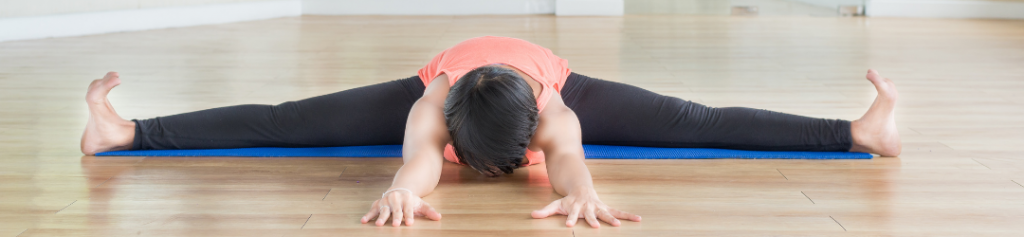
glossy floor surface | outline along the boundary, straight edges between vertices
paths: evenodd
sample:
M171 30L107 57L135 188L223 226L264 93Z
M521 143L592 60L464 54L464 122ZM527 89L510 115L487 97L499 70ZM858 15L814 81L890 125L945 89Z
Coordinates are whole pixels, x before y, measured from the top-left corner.
M1024 230L1024 43L1024 21L855 18L685 16L572 17L534 16L398 17L306 16L219 25L0 43L0 236L514 236L1019 236ZM485 178L469 168L447 163L437 191L425 198L445 216L441 222L419 220L414 227L379 227L359 224L359 218L388 185L402 161L396 158L197 158L82 156L77 145L88 116L84 96L87 85L108 71L119 71L124 83L110 94L113 106L126 118L145 118L244 103L279 103L410 76L436 53L462 40L480 35L502 35L530 40L569 60L572 70L585 75L628 83L713 106L746 106L819 117L855 119L866 110L876 92L863 75L870 67L895 80L901 95L896 115L905 146L901 157L866 160L588 160L599 195L606 204L644 216L642 222L597 229L582 225L566 229L563 218L531 219L529 213L560 197L550 189L543 165L524 168L504 178Z
M624 0L624 14L637 15L702 15L706 16L715 15L743 15L776 16L808 16L823 17L839 15L838 6L864 6L863 0ZM754 12L732 12L732 7L750 7L755 8Z

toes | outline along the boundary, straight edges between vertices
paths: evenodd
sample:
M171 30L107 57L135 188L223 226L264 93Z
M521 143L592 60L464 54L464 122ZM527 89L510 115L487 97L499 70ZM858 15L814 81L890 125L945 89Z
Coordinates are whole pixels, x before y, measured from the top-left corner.
M110 88L114 87L120 84L121 83L118 72L108 72L103 79L105 87Z
M116 72L110 71L112 72L108 72L104 77L104 79L117 78L119 77L119 74Z
M87 101L92 102L100 102L105 101L106 94L112 89L117 86L121 83L118 72L108 72L103 79L99 79L92 81L88 88L87 97Z
M887 84L891 84L891 80L887 78L881 76L877 71L873 69L869 69L866 76L867 79L873 82L884 82Z
M118 86L121 82L119 78L114 78L110 80L106 83L107 88L111 88Z
M881 76L877 71L873 69L869 69L867 73L866 78L874 84L876 88L880 93L883 92L885 93L886 97L893 97L894 100L896 96L896 90L895 83L891 80L887 78Z
M867 72L866 77L867 79L871 80L875 80L880 76L877 71L873 69L869 69Z

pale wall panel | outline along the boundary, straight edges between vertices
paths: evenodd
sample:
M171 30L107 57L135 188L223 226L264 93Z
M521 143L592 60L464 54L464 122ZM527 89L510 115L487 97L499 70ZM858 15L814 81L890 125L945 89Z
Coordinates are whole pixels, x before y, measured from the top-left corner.
M139 2L139 8L164 7L186 6L197 5L226 3L252 2L261 1L268 1L266 0L135 0Z
M112 10L35 16L0 18L0 42L6 41L99 34L117 32L145 30L215 24L295 16L301 16L302 3L298 0L276 0L274 1L261 1L209 4L168 7L150 7L137 9Z
M985 18L1008 19L1024 19L1024 0L870 0L867 5L866 12L869 17L910 17L933 18Z
M0 18L22 17L76 13L103 11L152 8L165 7L190 6L212 4L268 1L266 0L0 0Z
M418 0L303 0L303 13L307 15L508 15L531 14L550 14L555 13L555 0Z

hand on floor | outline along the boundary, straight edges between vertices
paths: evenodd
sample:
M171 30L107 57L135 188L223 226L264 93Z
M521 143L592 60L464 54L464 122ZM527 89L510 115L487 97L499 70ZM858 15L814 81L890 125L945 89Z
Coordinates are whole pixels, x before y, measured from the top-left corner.
M599 200L596 193L591 189L586 190L578 190L563 198L555 201L543 208L532 212L532 217L538 219L542 219L556 214L561 215L567 215L566 227L573 227L580 218L585 219L590 226L596 228L600 228L600 220L615 226L620 226L620 219L627 219L636 222L641 221L641 216L617 210L609 207Z
M415 216L424 216L432 220L437 221L441 219L441 214L436 211L426 202L406 189L397 189L386 192L382 198L374 202L371 207L369 212L361 218L361 223L365 224L376 218L376 226L382 226L388 221L389 217L393 218L392 223L394 227L400 226L403 221L409 226L413 225Z

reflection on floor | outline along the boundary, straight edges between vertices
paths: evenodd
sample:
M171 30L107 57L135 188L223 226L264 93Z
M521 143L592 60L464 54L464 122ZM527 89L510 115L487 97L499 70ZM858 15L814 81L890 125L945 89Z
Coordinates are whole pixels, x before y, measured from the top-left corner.
M848 11L852 5L853 9L864 5L863 0L625 0L625 13L635 15L752 15L775 16L816 16L820 17L827 16L856 15ZM845 14L841 14L841 7L845 7Z

